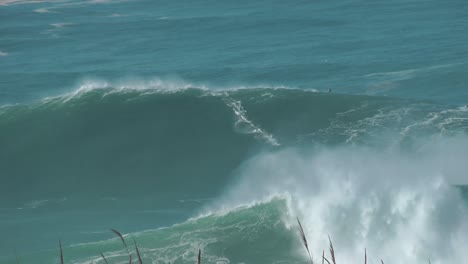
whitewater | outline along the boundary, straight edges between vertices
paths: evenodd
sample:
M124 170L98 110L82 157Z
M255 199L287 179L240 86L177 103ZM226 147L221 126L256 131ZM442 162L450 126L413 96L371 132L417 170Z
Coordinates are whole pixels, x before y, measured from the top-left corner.
M468 37L465 33L467 5L462 1L334 1L200 1L45 1L0 1L0 229L0 263L60 263L59 239L63 247L64 263L105 263L101 253L109 263L128 263L128 253L137 264L136 242L143 263L195 263L201 249L201 263L309 263L309 256L301 240L297 218L301 221L314 263L322 263L322 253L330 260L329 239L333 242L337 263L364 263L365 251L368 263L464 263L468 256L468 156ZM129 248L129 253L111 229L121 231Z

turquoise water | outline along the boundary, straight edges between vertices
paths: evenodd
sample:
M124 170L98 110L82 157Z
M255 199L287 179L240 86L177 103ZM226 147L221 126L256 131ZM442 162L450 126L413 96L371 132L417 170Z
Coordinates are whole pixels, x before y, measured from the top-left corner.
M320 261L321 250L328 248L328 234L334 241L339 263L361 261L365 247L369 253L369 263L377 263L381 258L392 263L425 263L429 257L433 263L461 263L468 257L463 249L468 243L467 175L468 139L468 36L466 32L468 5L465 1L298 1L74 1L26 2L0 0L0 234L0 263L14 263L17 255L21 263L59 263L58 240L63 242L65 263L105 263L99 256L102 251L110 263L128 263L127 253L109 228L115 228L124 234L130 246L135 238L145 263L195 263L199 248L203 251L202 263L306 263L308 258L297 233L296 217L301 218L315 261Z

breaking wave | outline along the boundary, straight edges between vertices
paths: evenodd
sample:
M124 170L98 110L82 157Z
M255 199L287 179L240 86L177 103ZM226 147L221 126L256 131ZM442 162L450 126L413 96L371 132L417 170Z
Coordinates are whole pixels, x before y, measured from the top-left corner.
M464 234L468 233L466 195L460 185L468 184L465 173L468 169L465 160L468 155L468 110L466 106L454 106L393 98L326 93L280 87L209 88L186 83L154 80L119 84L102 81L88 81L70 93L31 103L3 106L0 110L0 160L0 171L8 176L0 188L2 208L17 204L21 211L45 210L49 207L67 207L77 197L100 197L102 202L122 203L128 197L151 196L151 203L162 207L150 210L166 210L188 202L200 205L199 216L169 227L126 234L137 241L145 263L192 263L200 247L204 253L204 263L304 263L305 255L297 234L295 218L301 218L315 260L320 261L321 251L327 248L328 234L333 239L339 261L344 263L361 259L366 247L370 263L377 263L380 258L392 263L425 263L428 257L434 263L458 263L468 257L463 249L468 243ZM67 257L75 263L99 262L99 252L106 252L106 257L114 263L125 261L126 255L116 238L64 247ZM30 253L21 260L49 260L56 252L51 250Z

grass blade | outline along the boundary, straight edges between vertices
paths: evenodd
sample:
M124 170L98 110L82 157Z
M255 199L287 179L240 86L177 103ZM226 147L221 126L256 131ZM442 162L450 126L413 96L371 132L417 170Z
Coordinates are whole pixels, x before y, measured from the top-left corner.
M64 261L62 247L61 240L59 240L60 255L60 263L63 264L64 264Z
M366 247L365 249L365 263L363 264L367 264L367 256Z
M135 240L133 240L134 242L135 248L139 262L141 264L143 264L140 254L140 253Z
M330 252L332 260L333 263L336 264L335 252L333 246L330 236L328 236L330 245Z
M108 263L104 255L103 254L102 252L101 255L101 256L105 263L108 264Z
M201 251L199 248L198 259L197 263L200 264L201 264Z
M297 223L298 221L300 235L303 243L308 253L310 261L311 264L313 264L313 262L311 254L309 249L307 240L301 224L299 220L299 218L297 218Z
M121 233L114 229L109 229L118 236L121 240L126 249L128 254L130 255L127 245Z

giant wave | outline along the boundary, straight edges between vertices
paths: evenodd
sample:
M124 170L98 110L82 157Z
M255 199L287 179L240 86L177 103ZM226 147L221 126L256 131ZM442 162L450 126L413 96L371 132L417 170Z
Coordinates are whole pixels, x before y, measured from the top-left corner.
M455 263L467 258L462 248L468 243L463 235L468 232L466 199L456 186L466 184L464 174L467 169L463 158L467 156L468 108L394 98L311 92L298 89L276 88L211 89L190 85L149 85L117 86L106 83L87 83L74 92L36 102L1 107L0 113L0 161L0 171L9 177L1 187L2 207L16 206L22 210L34 210L38 207L57 206L69 207L76 197L112 197L119 202L129 197L150 197L149 202L165 208L176 208L180 202L199 197L198 217L166 228L136 232L126 235L138 241L145 261L156 263L185 263L193 261L199 247L203 249L206 263L302 263L305 259L296 231L295 216L302 220L316 260L327 245L327 234L334 240L340 263L362 258L364 247L368 249L370 260L375 263L380 257L392 263L424 263L428 257L435 263ZM98 252L104 251L112 261L124 261L125 255L116 239L78 244L65 247L68 257L76 263L100 262ZM25 260L50 260L56 254L51 250L43 250L24 256Z

